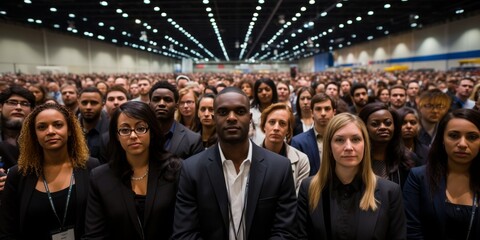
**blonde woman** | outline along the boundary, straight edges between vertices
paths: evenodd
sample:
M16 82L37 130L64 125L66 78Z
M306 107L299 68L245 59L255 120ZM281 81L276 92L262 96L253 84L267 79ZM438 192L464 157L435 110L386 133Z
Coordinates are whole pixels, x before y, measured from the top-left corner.
M59 239L64 235L71 239L80 239L84 231L86 203L89 183L89 171L100 163L95 159L90 158L84 136L76 117L66 107L56 104L45 104L37 107L26 119L19 137L20 153L18 165L11 168L8 175L0 209L0 239Z
M323 149L330 149L330 151L323 151L322 163L317 174L303 181L299 192L298 205L299 239L406 239L406 223L400 187L396 184L387 180L376 177L371 169L370 146L367 129L361 119L349 113L342 113L332 118L328 125L324 136Z

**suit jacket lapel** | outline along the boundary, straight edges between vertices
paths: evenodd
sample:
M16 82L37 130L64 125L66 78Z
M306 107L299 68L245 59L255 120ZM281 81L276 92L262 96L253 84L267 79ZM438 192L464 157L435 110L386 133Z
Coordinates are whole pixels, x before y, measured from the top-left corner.
M185 130L183 126L183 125L179 124L181 123L175 122L176 126L175 127L174 133L171 140L170 144L170 148L169 151L173 153L175 153L180 145L183 138L185 134Z
M433 205L435 213L437 217L436 218L439 225L438 227L438 231L442 232L440 236L445 236L445 224L446 220L445 207L445 201L446 197L445 192L446 190L445 179L440 179L440 184L438 190L434 193L433 198Z
M223 168L221 164L220 154L218 148L218 144L217 144L207 150L209 151L208 156L210 162L205 165L208 176L219 206L225 228L227 232L227 237L228 235L229 227L229 223L228 194L226 190L226 187L224 179Z
M34 191L38 180L38 177L34 176L33 174L29 174L25 179L24 192L26 194L22 194L20 207L20 223L23 223L26 215L27 207L29 206L29 202ZM22 174L20 173L19 173L17 174Z
M313 128L309 130L309 135L310 133L311 137L314 141L311 142L312 146L311 152L312 150L313 152L313 156L317 157L315 158L318 159L319 159L319 161L311 160L310 163L314 163L313 169L319 169L320 165L320 156L318 147L317 143L317 139L315 135L314 129Z
M125 186L119 181L117 183L117 189L121 189L121 193L123 196L122 198L126 206L126 209L131 220L139 236L142 236L142 227L140 224L134 201L134 195L133 191L129 188Z
M79 169L75 168L73 173L74 173L75 188L76 194L76 210L77 222L79 222L83 219L82 217L85 213L81 211L84 211L84 207L86 204L86 202L88 191L89 182L88 184L89 177L89 173L88 170L84 169Z
M147 194L146 198L145 207L144 226L147 223L151 215L152 210L151 210L156 200L157 192L156 194L157 189L159 189L161 185L163 185L167 183L163 178L160 178L159 172L157 168L157 166L152 166L152 164L151 163L149 167L150 169L148 175L147 190Z
M378 215L380 211L380 208L375 211L367 210L369 211L364 211L360 209L358 209L359 216L358 220L357 236L362 237L361 239L372 239L374 233L378 218ZM378 191L378 187L375 191L375 197L376 199L380 199L378 195L377 194L379 190ZM362 193L365 189L361 189L363 190ZM381 207L380 205L379 208Z
M266 172L267 168L263 162L264 158L263 152L259 151L260 147L252 143L252 160L250 170L250 174L248 184L248 191L246 213L245 221L246 227L246 233L245 237L248 238L255 212L257 203L263 186L263 182Z
M325 225L324 216L323 200L321 199L326 196L324 195L323 194L317 207L311 215L311 223L313 227L313 231L315 232L314 236L320 236L319 240L320 239L327 239L327 230ZM310 211L309 208L308 211Z

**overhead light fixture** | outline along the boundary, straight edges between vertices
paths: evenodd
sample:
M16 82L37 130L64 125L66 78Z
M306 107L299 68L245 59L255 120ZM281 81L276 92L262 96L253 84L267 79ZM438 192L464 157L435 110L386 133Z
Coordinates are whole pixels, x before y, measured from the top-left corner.
M108 2L106 1L100 1L100 5L104 6L108 6Z
M75 14L71 13L68 15L70 18L75 18Z
M367 14L371 16L372 15L374 14L374 11L368 11L368 13Z
M323 12L319 15L321 15L321 17L323 17L327 16L327 12Z
M358 16L357 18L356 16L356 21L361 21L362 19L362 17Z
M344 5L340 2L336 4L337 9L338 8L340 8Z
M457 9L455 12L456 14L460 14L464 13L464 9Z
M384 5L385 10L386 9L389 9L391 6L392 5L388 3Z
M51 7L50 10L52 12L57 12L57 9L53 7Z
M155 8L154 6L154 11L159 11L160 9L160 7L156 6Z
M300 10L302 11L306 11L306 7L301 7Z

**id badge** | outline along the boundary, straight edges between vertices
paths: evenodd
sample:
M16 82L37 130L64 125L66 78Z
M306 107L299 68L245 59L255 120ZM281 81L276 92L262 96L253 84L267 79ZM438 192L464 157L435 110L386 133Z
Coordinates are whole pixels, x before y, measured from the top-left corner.
M71 228L70 229L52 234L52 240L75 240L75 237L74 230L75 229Z

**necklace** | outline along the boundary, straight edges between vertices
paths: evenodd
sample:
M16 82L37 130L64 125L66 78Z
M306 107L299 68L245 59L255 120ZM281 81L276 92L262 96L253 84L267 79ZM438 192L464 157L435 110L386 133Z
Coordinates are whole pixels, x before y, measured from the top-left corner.
M144 175L140 177L133 177L132 175L131 180L135 181L139 181L144 179L148 174L149 170L148 166Z

